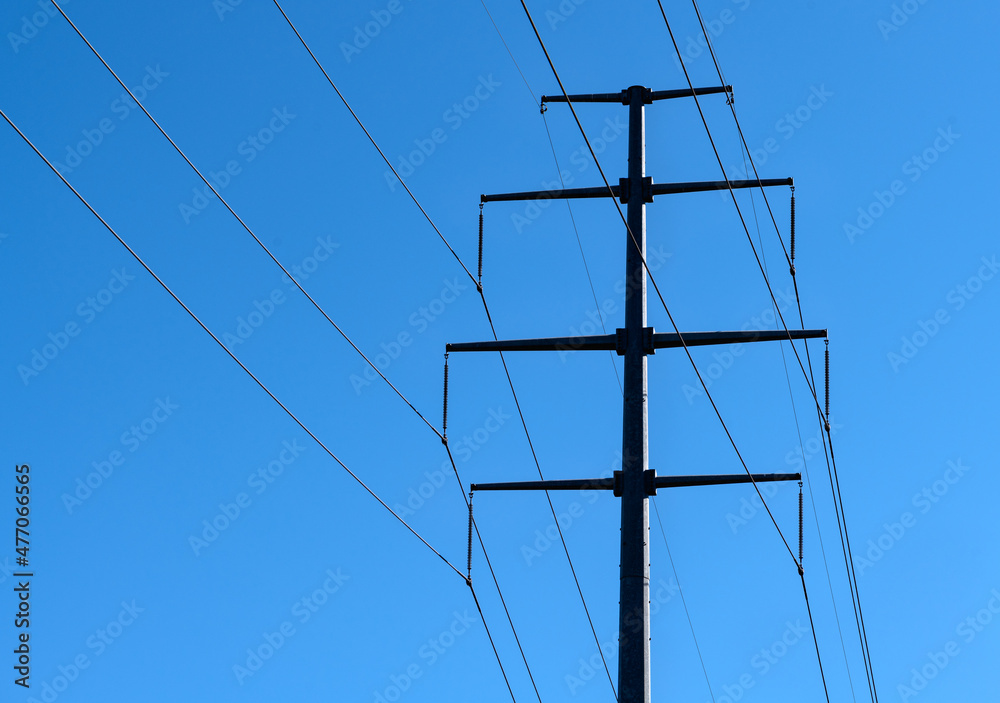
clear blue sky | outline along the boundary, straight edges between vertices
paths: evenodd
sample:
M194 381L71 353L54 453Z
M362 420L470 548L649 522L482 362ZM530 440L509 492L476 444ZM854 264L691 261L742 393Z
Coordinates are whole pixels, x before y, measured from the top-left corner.
M510 700L465 582L405 529L310 438L180 308L7 125L0 126L0 273L6 300L0 356L4 468L0 592L5 614L17 607L12 576L15 464L31 465L31 692L13 685L14 619L0 625L2 701ZM988 3L703 1L701 7L762 177L795 177L798 214L797 273L806 326L830 329L834 441L876 679L882 701L991 701L1000 687L1000 588L996 524L996 313L1000 294L994 177L998 99L989 83L999 11ZM161 4L70 1L63 8L250 227L431 423L440 428L444 344L491 337L480 300L466 274L397 182L270 1L190 0ZM0 9L0 106L182 299L330 449L452 563L465 570L467 512L440 440L341 338L202 184L50 4L18 0ZM518 2L488 4L536 98L531 96L481 3L288 1L285 9L463 262L475 272L479 194L544 188L558 177L536 96L560 91ZM653 699L712 700L676 585L679 580L716 701L822 701L822 689L798 576L778 534L747 486L665 490L656 498L677 575L651 516ZM832 701L869 699L825 464L808 391L790 349L776 344L693 353L749 467L756 472L799 470L807 457L806 576ZM499 336L513 338L592 332L596 297L611 329L621 326L625 233L610 201L589 199L571 207L595 290L592 294L566 205L488 204L483 284ZM541 494L480 494L476 517L543 701L612 701L595 645L562 549L544 536L554 521ZM650 266L683 331L774 327L772 304L732 202L718 194L661 196L647 209ZM621 396L608 353L508 354L507 362L546 478L592 477L614 469L621 446ZM528 4L569 92L615 92L636 83L663 90L686 86L655 1L537 0ZM464 483L537 477L498 357L452 355L449 436ZM664 349L649 359L650 465L661 473L737 473L742 469L682 352ZM599 639L613 643L617 629L619 502L610 495L552 494ZM646 107L647 173L658 183L722 178L693 101L676 99ZM518 701L535 697L478 546L472 578ZM787 321L799 325L786 263L759 193L738 197ZM625 107L581 104L579 114L611 182L626 175ZM547 112L556 154L575 187L602 181L565 106ZM719 83L690 3L665 6L696 85ZM743 169L739 136L722 96L701 100L729 176ZM797 539L796 486L770 488L768 501L788 542ZM783 238L788 241L788 190L768 192ZM649 324L671 332L665 312L651 293Z

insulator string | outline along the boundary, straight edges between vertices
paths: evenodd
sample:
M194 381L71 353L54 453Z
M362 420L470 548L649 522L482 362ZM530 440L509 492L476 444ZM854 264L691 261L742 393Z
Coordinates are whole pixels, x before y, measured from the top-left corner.
M442 439L442 443L447 444L447 430L448 408L448 393L449 375L448 360L449 354L445 352L443 401L443 416Z
M482 289L483 254L484 222L484 217L483 210L484 204L480 203L478 242L478 286L481 291Z
M826 430L830 429L829 419L830 415L830 363L829 340L826 340L825 357L825 402Z
M794 266L795 254L796 231L795 228L795 189L792 185L791 190L790 221L790 273L793 277L795 274L795 264Z
M474 524L473 517L473 491L470 490L469 495L469 511L468 534L467 568L467 581L471 586L472 546L472 537Z
M803 568L803 527L804 523L803 516L803 482L799 481L799 488L798 504L799 528L799 569L801 574Z

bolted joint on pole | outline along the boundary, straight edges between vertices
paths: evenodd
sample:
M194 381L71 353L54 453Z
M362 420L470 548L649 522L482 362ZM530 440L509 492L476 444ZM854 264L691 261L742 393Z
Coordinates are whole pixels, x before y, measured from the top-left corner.
M653 202L653 182L652 177L646 176L641 179L642 189L642 194L643 202L648 203ZM630 179L622 177L619 181L619 199L622 204L627 204L631 196L631 190Z

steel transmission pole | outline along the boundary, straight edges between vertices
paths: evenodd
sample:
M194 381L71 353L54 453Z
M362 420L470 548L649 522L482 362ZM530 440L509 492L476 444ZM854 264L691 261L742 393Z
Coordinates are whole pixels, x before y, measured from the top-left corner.
M619 703L650 703L650 698L649 525L648 500L644 479L648 461L647 354L644 342L646 322L646 273L643 263L646 243L644 169L645 163L644 99L648 90L638 85L628 88L629 104L629 135L627 197L625 336L622 465L622 501L620 572Z
M542 97L542 102L613 103L629 106L628 178L610 187L610 194L627 204L625 325L614 334L534 339L502 340L447 344L447 352L613 350L624 357L622 468L612 479L570 479L471 484L470 490L610 490L622 500L620 570L618 703L651 703L649 578L650 574L648 499L657 489L742 483L801 480L801 474L747 474L686 476L658 476L648 466L647 357L657 349L826 337L826 330L749 330L714 332L662 333L646 327L647 283L644 263L646 238L645 206L654 196L720 190L793 185L791 178L653 184L645 175L644 105L660 100L731 92L731 86L656 91L637 85L620 92ZM490 202L608 197L609 187L595 187L481 195L481 203Z

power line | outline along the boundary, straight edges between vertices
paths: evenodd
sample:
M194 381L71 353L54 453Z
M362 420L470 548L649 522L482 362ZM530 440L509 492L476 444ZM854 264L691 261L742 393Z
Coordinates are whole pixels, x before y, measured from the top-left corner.
M277 0L273 0L275 5L317 66L371 143L404 188L417 207L459 264L475 285L479 287L477 280L469 270L450 244L411 190L399 174L391 162L379 146L332 79Z
M839 494L839 478L837 478L835 462L833 464L833 470L830 477L832 489L836 478L837 488L834 497L834 504L838 522L838 531L840 528L841 518L843 515L844 525L844 529L841 533L842 548L844 547L845 562L848 562L848 576L851 587L852 605L855 605L855 616L858 621L859 633L862 642L863 650L863 657L870 690L873 700L877 702L877 694L874 684L874 674L871 665L870 654L867 641L860 601L860 594L857 590L856 578L854 574L853 565L853 558L850 551L849 536L847 536L846 516L844 513L842 499ZM796 300L800 321L804 330L804 321L793 261L789 256L787 249L786 249L769 202L763 187L761 187L761 191L777 235L788 263L790 272L795 290ZM708 34L698 5L697 0L692 0L693 5L700 25L722 85L726 84L722 71L713 47L711 39ZM760 185L760 178L753 160L753 156L749 149L735 109L734 101L730 95L728 103L731 109L733 117L743 145L743 149L750 160L755 175ZM811 359L808 346L808 341L804 342L809 369L809 374L807 378L807 383L811 383L811 389L819 411L819 403L816 394L815 380L813 376ZM833 452L832 443L832 435L828 421L823 422L822 412L820 409L819 416L821 427L825 425L830 444L830 456L826 456L828 469L830 473L831 457ZM843 637L836 609L836 603L834 598L834 609L843 649ZM844 649L845 661L848 668L848 677L851 687L853 698L854 694L853 683L850 676L849 664L847 664L846 649ZM702 119L710 140L712 140L710 130L702 112ZM658 0L663 17L669 31L670 29L662 5ZM683 63L683 58L678 50L678 55L686 77L688 76L687 71ZM781 318L784 325L784 320L777 308L776 301L773 300L773 292L772 295L772 301L774 302L776 311ZM762 271L766 282L767 281L766 264ZM723 173L725 177L725 171L720 158L718 163L723 169ZM826 454L826 438L824 438L824 454ZM739 207L734 195L733 199L739 212ZM831 593L831 598L833 598L832 583L830 583ZM823 552L824 563L826 566L825 550ZM798 426L797 414L795 414L797 430ZM829 570L827 566L827 577L829 582ZM792 256L794 256L794 241L792 242L793 251ZM819 534L818 516L817 518L817 529ZM822 538L820 533L821 549L822 547ZM801 433L799 433L800 445L801 443ZM784 353L782 348L782 356L784 361ZM789 390L791 394L790 380L789 382ZM798 365L802 366L801 358ZM786 363L786 380L787 378L787 365ZM794 400L792 400L794 414ZM803 588L805 589L804 579L803 581ZM814 500L811 492L811 500ZM676 42L674 42L675 48L677 47ZM671 31L671 37L673 40L673 35ZM691 79L688 77L689 85ZM718 159L718 153L716 150L716 155ZM845 536L847 541L845 546ZM763 254L763 244L762 247L762 256ZM814 508L815 515L815 505L813 502ZM793 343L793 352L795 349ZM805 373L804 367L802 372ZM798 354L796 350L796 358ZM769 283L768 287L770 291Z
M584 250L570 202L567 198L566 204L588 281L595 305L595 309L601 324L602 330L607 335L607 330L601 306L599 302ZM559 179L561 188L565 189L565 184L552 137L543 108L542 117ZM622 383L615 360L615 352L608 351L609 357L620 391L624 392Z
M769 293L777 315L781 321L804 375L806 370L799 356L772 289L766 271L754 244L744 217L727 174L714 139L712 135L675 37L662 4L662 0L656 1L676 52L683 72L691 90L700 116L731 196ZM818 641L812 616L800 557L798 568L813 636L824 692L829 702L829 694L827 688ZM814 387L812 389L813 395L818 407L819 401ZM801 545L801 514L800 516L800 549Z
M54 6L88 47L145 114L163 136L223 204L267 255L348 343L389 386L420 418L433 431L441 438L441 434L387 378L377 366L372 362L276 257L222 196L215 187L194 164L120 78L91 43L60 7L57 1L53 0Z
M362 487L407 529L465 580L465 575L430 544L390 507L356 474L338 457L254 374L235 355L199 318L152 269L69 182L4 112L1 108L0 114L3 118L101 223L129 253L188 314L240 367L272 400Z
M707 121L676 40L662 4L662 0L657 0L660 11L681 65L703 124L734 204L770 296L797 360L808 385L809 379L806 370L780 309L777 305L777 301L751 236L746 222L727 174ZM809 386L817 407L821 409L820 403L814 387Z
M570 201L566 200L567 209L581 256L583 264L598 315L601 322L602 329L607 335L607 330L590 271L575 218ZM537 104L536 96L487 6L484 0L480 0L483 7L490 19L492 24L532 98L533 102ZM551 133L545 115L546 111L544 105L540 111L561 187L565 189L565 184ZM609 356L619 387L623 391L623 387L613 352L609 352Z
M577 589L594 638L616 700L618 700L617 692L599 641L581 586L566 543L560 523L548 490L545 494ZM540 479L545 480L542 472L526 423L503 353L502 350L498 353L503 366L526 437ZM499 341L483 291L479 290L494 339Z
M697 638L690 613L682 590L675 563L672 556L666 536L664 527L655 498L651 498L655 513L667 552L669 561L683 606L704 676L713 702L716 700L711 684L706 665Z
M722 85L727 85L715 53L713 45L705 26L697 0L692 0L693 5L703 33ZM749 149L736 113L734 96L730 95L727 103L731 109L733 117L740 135L744 149L749 156L754 175L760 185L761 180ZM791 267L792 262L786 249L765 191L764 186L759 186L786 259Z
M460 475L449 444L445 441L444 445L464 501L470 515L471 525L474 529L506 616L519 651L537 698L541 702L541 697L515 627L512 618L501 589L494 569L477 523L472 516L471 494L466 498L465 486ZM471 573L471 543L470 541L469 564L469 575L467 581L469 587L473 588ZM447 396L445 396L445 414L447 411Z
M385 162L400 181L407 193L446 246L476 286L482 300L485 311L495 338L496 334L489 308L481 285L465 265L415 196L399 175L376 141L347 101L317 57L282 7L278 0L273 0L275 5L326 79ZM501 352L500 356L504 369L537 470L541 476L541 470L509 371ZM595 628L564 538L560 527L560 538L582 603L595 640L599 643ZM549 498L550 509L558 528L558 519L553 504ZM615 688L605 661L605 668L608 674L609 682Z
M852 700L856 701L856 695L854 690L846 648L827 558L813 492L806 454L793 393L788 366L787 357L784 351L783 342L779 345L791 408L803 464L803 473L809 489L810 502L812 507L823 564L835 617L838 635L844 657L845 666L852 695ZM766 256L752 189L750 195L758 241L761 248L761 255L765 270L767 274ZM742 154L745 169L748 155L752 160L752 155L744 150ZM806 350L807 360L811 361L807 346ZM719 73L721 78L721 67Z

